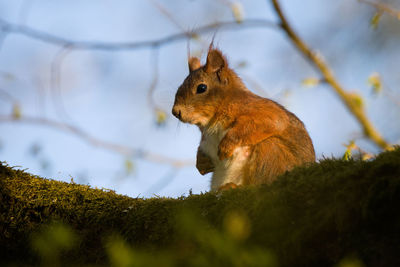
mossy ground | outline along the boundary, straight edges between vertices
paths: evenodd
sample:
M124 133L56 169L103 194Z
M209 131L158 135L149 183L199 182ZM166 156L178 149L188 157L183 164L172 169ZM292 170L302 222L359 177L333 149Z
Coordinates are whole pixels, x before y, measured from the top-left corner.
M111 191L94 189L88 186L45 179L9 167L4 163L0 164L0 249L2 253L0 265L69 265L162 266L331 266L350 263L354 266L400 266L400 148L394 151L382 153L373 161L326 159L306 167L298 168L282 176L272 185L240 188L219 193L208 193L175 199L169 198L140 199L119 195Z

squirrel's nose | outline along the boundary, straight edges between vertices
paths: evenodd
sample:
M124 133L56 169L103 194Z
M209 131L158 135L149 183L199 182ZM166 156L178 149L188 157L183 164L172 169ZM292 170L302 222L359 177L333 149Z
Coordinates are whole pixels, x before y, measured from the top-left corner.
M172 114L180 120L181 118L181 110L175 106L174 106L172 110Z

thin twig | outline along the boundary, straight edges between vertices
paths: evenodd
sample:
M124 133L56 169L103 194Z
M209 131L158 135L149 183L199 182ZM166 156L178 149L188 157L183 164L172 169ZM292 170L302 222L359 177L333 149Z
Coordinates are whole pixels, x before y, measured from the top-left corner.
M138 159L142 159L153 162L164 164L168 164L173 166L177 168L188 166L193 166L195 162L188 160L180 160L161 155L154 153L117 144L99 139L90 135L81 129L75 126L61 122L56 121L45 118L37 117L23 116L18 118L14 116L10 115L0 115L0 123L20 123L33 124L38 125L45 126L66 132L74 135L94 146L115 152L122 155Z
M360 0L358 1L372 6L380 12L383 12L388 14L400 20L400 10L398 10L386 4L367 0Z
M355 117L361 126L366 137L367 137L382 149L388 149L390 146L376 129L368 118L364 110L343 88L338 82L329 66L327 65L322 57L310 49L306 43L297 35L289 24L280 7L278 0L271 0L274 8L280 20L280 25L282 29L287 35L294 45L301 53L321 74L327 82L332 88L342 101L351 114Z

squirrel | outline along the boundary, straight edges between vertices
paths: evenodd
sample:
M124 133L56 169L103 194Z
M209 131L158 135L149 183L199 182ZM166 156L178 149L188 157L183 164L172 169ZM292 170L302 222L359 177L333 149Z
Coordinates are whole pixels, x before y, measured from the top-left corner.
M315 161L315 154L312 141L302 121L289 111L279 104L271 100L252 93L244 84L237 74L228 65L227 60L220 50L216 48L211 44L208 51L206 64L202 66L198 57L188 57L189 74L176 92L172 113L176 117L183 122L197 125L201 132L201 140L197 152L196 168L203 175L213 171L211 182L211 191L218 191L243 185L272 183L279 175L297 166Z

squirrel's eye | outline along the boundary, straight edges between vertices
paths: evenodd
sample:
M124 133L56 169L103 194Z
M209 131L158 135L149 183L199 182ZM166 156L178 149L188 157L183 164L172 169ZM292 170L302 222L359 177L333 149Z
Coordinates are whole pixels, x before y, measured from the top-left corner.
M207 89L207 85L205 84L199 84L197 88L196 94L200 94L205 92Z

